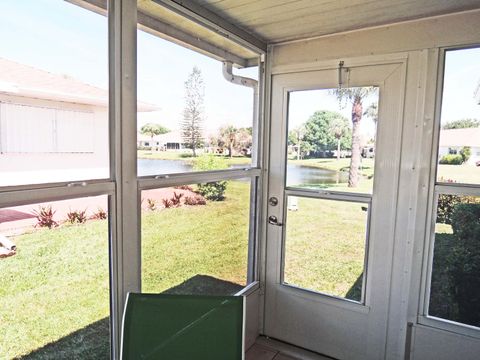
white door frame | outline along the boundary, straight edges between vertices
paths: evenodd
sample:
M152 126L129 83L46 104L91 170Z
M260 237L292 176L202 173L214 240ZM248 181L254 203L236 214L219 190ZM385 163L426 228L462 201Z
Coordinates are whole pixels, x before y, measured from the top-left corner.
M350 86L376 85L380 87L380 118L389 119L390 124L379 122L377 148L389 150L383 154L377 153L375 169L375 178L371 227L375 232L370 239L368 254L366 298L363 304L281 285L282 264L283 228L269 225L267 233L265 314L264 334L339 358L373 359L383 358L385 351L389 290L398 186L406 68L404 59L380 64L368 63L351 66ZM283 223L284 215L284 201L286 192L284 184L288 91L337 87L338 76L337 69L331 66L329 70L323 70L274 75L272 79L270 164L269 195L277 197L279 201L278 206L269 206L268 215L274 215ZM302 191L303 195L318 198L341 197L340 193L332 191ZM361 200L369 201L369 196L356 195ZM322 326L317 322L310 320L315 317L321 319ZM377 284L376 289L382 288L374 292L369 284ZM391 201L380 201L380 194ZM300 307L309 311L292 312ZM345 66L349 68L349 62L345 59ZM347 339L340 345L341 338ZM389 179L383 181L378 178Z

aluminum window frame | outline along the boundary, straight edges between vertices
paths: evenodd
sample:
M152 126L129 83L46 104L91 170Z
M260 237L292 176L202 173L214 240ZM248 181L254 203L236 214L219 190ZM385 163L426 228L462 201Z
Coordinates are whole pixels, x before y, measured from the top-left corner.
M106 16L108 25L108 58L109 90L108 119L109 162L109 177L104 179L86 179L82 181L68 181L0 187L0 208L9 207L48 201L58 201L91 196L104 195L108 196L109 210L109 231L110 341L111 359L119 359L120 353L122 316L127 293L131 291L140 291L141 279L141 236L139 194L144 189L177 185L187 182L196 183L200 180L205 181L251 178L251 201L247 285L240 293L246 294L258 288L259 272L258 268L259 236L264 228L262 222L265 172L264 167L264 147L265 57L265 52L259 52L258 70L259 74L258 87L257 115L253 122L253 144L252 164L247 168L147 177L137 177L137 108L137 48L136 44L137 20L137 0L102 0L101 4L109 3L106 10L83 0L69 0L74 4ZM228 29L224 32L227 38L235 29Z
M417 320L419 324L476 338L480 338L480 327L478 327L434 316L428 314L429 308L435 239L435 230L438 200L440 194L476 196L480 196L480 184L453 183L437 182L438 166L439 146L441 127L441 113L443 98L445 71L446 55L448 51L457 51L466 50L474 48L480 48L480 44L470 44L468 45L446 47L439 49L439 58L437 76L437 82L435 98L435 110L433 136L431 151L428 202L425 232L425 244L424 248L419 305Z
M176 173L172 173L142 176L137 176L137 204L140 209L141 197L141 191L146 190L209 182L250 178L250 206L248 252L247 275L247 285L238 293L241 294L253 284L259 281L258 257L259 255L259 238L262 224L261 219L261 214L262 210L260 205L263 198L263 186L265 173L263 170L263 159L264 145L262 140L264 136L263 131L265 125L263 120L264 88L264 57L259 53L258 76L258 100L253 102L257 107L256 112L253 108L252 121L252 144L251 163L242 168L238 168L204 171L195 171ZM141 214L140 215L139 222L141 222ZM141 223L139 228L141 232Z
M244 294L251 286L259 283L259 246L263 223L261 220L263 211L262 207L264 188L264 179L266 175L264 168L264 134L265 122L264 112L265 94L265 53L260 49L254 48L258 52L258 83L257 98L253 102L254 109L252 115L252 142L251 163L241 168L204 171L196 171L160 174L143 176L137 176L137 195L136 202L139 209L141 202L141 192L145 190L225 180L230 180L250 178L250 207L247 276L247 285L237 294ZM139 236L140 246L139 252L140 258L139 272L141 277L141 232ZM141 230L141 209L138 217L140 232ZM143 24L140 30L145 31Z
M216 172L204 172L201 174L178 174L172 178L168 176L164 177L143 178L138 180L138 205L140 208L141 202L141 192L145 190L166 188L175 186L196 184L227 180L232 180L249 179L250 189L249 225L248 238L247 272L246 277L246 285L236 294L241 294L253 284L258 283L258 263L257 259L259 238L258 240L259 229L260 209L258 205L262 194L261 179L262 174L260 169L235 169ZM141 230L141 216L140 218L140 232ZM140 263L140 269L143 264ZM140 235L140 243L142 241Z
M34 204L43 202L68 200L96 196L107 196L108 206L108 244L109 252L108 256L109 280L109 321L110 325L109 340L111 358L118 358L117 351L119 347L119 322L117 318L119 313L117 288L121 278L119 270L119 255L121 251L115 229L118 222L116 211L118 205L116 195L115 168L115 138L113 134L117 118L111 115L113 104L111 71L112 73L111 40L113 36L113 5L106 18L107 25L108 55L108 67L104 70L109 73L109 110L108 123L109 131L108 135L109 163L110 176L106 178L56 182L52 181L47 183L0 186L0 208Z

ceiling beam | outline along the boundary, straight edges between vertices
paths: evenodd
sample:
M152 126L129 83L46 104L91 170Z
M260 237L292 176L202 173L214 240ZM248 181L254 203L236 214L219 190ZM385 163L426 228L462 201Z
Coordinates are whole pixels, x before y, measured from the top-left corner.
M185 32L144 13L139 10L138 15L139 28L144 31L154 35L178 44L182 46L203 54L214 58L220 61L228 60L241 67L245 67L249 66L249 60L243 58L199 38Z
M203 7L191 0L150 0L156 3L162 5L168 9L177 13L225 37L251 50L260 54L266 53L267 49L267 43L233 24L229 22L222 17L211 11Z
M220 61L230 61L239 67L246 67L258 65L258 59L247 59L237 55L207 41L193 35L189 34L139 10L138 17L139 28L144 31L200 53L214 58ZM107 12L107 0L66 0L69 2L100 14L106 16ZM174 12L183 16L194 22L212 30L211 26L207 26L203 20L193 19L190 15L186 16L183 9L181 12L177 8ZM220 32L217 28L214 31L231 40L239 45L240 41L235 41L236 36L225 33L226 29ZM251 44L247 47L243 39L241 45L261 54L263 51ZM170 10L172 10L171 6L167 6L163 3L170 3L173 1L153 1Z

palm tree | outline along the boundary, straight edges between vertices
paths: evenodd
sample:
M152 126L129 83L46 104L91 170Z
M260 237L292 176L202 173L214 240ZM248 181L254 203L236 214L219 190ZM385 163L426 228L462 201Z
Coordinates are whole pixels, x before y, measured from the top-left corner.
M333 89L332 93L338 98L340 102L344 99L352 103L351 113L352 129L352 152L349 171L348 187L355 187L358 185L359 177L359 169L361 161L360 136L360 125L363 114L363 100L370 95L377 92L377 88L373 87L358 87L354 88Z
M370 104L364 112L363 115L370 117L376 126L378 121L378 103L376 102L374 102Z
M238 129L236 129L233 125L229 125L220 129L220 138L222 143L226 146L228 150L229 156L231 159L233 156L233 149L236 147L237 143L237 139Z
M292 145L296 152L297 160L299 160L303 157L301 156L303 149L302 143L305 133L305 128L304 123L296 128L290 131L289 132L288 137L289 145Z
M153 150L153 138L158 135L168 133L169 131L170 130L161 125L156 123L147 123L141 127L140 132L143 135L149 135L151 139L150 145Z
M364 112L363 115L368 117L373 121L375 128L374 137L373 135L374 142L376 138L376 133L378 121L378 102L374 102L370 104Z
M346 134L348 130L347 124L345 124L345 118L336 118L331 122L330 126L330 130L334 137L336 138L337 142L337 160L338 162L340 158L341 144L341 140Z

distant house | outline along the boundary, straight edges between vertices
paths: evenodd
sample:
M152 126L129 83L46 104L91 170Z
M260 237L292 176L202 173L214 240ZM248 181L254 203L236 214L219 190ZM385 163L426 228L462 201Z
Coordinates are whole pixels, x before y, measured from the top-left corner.
M480 128L467 128L463 129L457 129L441 130L440 134L439 149L439 159L445 155L450 154L458 154L463 147L470 147L471 151L471 155L467 163L470 164L474 164L480 160Z
M153 137L153 138L147 135L137 134L137 146L140 148L145 147L149 147L156 151L169 151L182 150L184 149L182 137L180 131L172 131L165 134L158 135Z
M32 182L52 181L52 177L58 181L79 179L108 177L109 154L108 145L108 90L89 85L67 76L52 73L12 61L0 58L0 168L2 172L0 185L14 185L22 182L18 176L32 178ZM141 102L138 106L139 111L154 111L155 107Z

